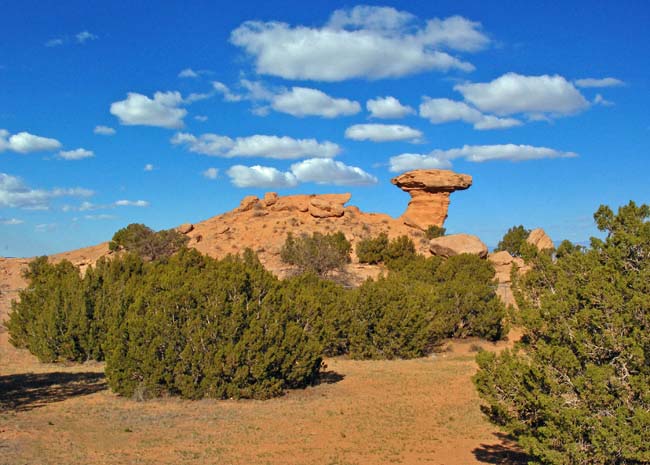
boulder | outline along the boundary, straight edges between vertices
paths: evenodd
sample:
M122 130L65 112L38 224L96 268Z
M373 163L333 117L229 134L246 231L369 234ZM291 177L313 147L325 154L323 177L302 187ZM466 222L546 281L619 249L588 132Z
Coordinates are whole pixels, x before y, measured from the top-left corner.
M431 226L442 226L446 218L450 201L449 197L452 192L469 188L472 184L472 176L456 173L449 170L413 170L391 179L392 183L409 194L411 199L406 210L402 216L403 223L408 226L424 230Z
M509 252L505 251L500 251L490 254L487 259L491 262L495 270L495 276L497 280L500 284L511 283L511 271L512 265L515 259Z
M252 209L255 205L259 203L259 198L256 196L245 196L240 203L240 205L238 209L239 212L244 212Z
M468 234L453 234L432 239L429 244L430 252L434 255L446 258L461 254L472 254L477 255L481 258L486 258L488 254L487 246L476 236Z
M533 245L539 249L537 250L545 250L554 249L555 247L551 239L545 232L542 228L538 228L531 231L526 241L528 243Z
M187 234L193 230L194 229L194 225L189 223L185 223L177 227L176 230L177 231L182 234Z
M268 207L273 205L277 203L279 197L277 193L275 192L266 192L264 196L263 201L264 205Z
M314 217L318 218L341 217L344 213L344 209L342 204L336 203L316 197L311 199L309 205L309 213Z

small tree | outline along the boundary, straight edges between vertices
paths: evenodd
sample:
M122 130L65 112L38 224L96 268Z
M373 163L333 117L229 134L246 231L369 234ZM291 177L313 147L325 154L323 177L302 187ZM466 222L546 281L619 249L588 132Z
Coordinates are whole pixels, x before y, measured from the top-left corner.
M435 238L444 236L446 233L446 229L443 227L438 226L434 225L430 225L425 231L425 237L428 239L433 239Z
M350 256L351 246L342 232L338 232L326 235L316 232L311 235L311 236L304 234L297 238L289 233L281 251L281 259L286 263L296 266L302 272L313 272L320 276L324 276L335 270L341 270L350 260Z
M480 395L486 403L485 410L491 420L513 434L537 464L620 465L650 463L650 287L650 206L630 203L616 213L602 205L594 216L599 229L607 234L606 240L592 238L590 250L565 246L555 262L548 254L538 253L532 257L533 269L518 280L516 295L525 326L525 335L517 346L498 355L486 352L478 355L479 371L474 380Z
M117 231L110 242L108 247L112 251L125 250L136 254L144 259L149 261L171 256L187 244L189 238L175 230L164 230L156 232L143 224L137 224L133 223Z
M371 237L363 239L357 243L356 253L360 263L375 264L382 262L390 241L386 233L382 233L374 238Z
M531 231L527 229L522 225L511 227L505 234L495 250L496 251L508 251L512 256L517 257L521 256L522 252L521 248Z

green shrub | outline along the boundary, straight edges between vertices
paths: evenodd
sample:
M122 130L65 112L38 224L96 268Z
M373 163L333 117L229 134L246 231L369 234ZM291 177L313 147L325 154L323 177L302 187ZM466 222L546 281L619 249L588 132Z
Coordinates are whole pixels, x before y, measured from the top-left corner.
M389 243L388 237L386 233L382 233L374 238L371 237L360 240L356 247L356 253L360 263L375 264L383 262L385 253Z
M106 375L112 389L121 395L132 396L137 392L146 396L154 396L166 393L193 399L206 397L221 398L267 398L281 394L284 389L306 386L317 376L321 362L319 344L311 339L292 310L275 306L279 290L277 279L263 269L250 253L243 258L231 257L218 261L201 255L193 250L183 250L166 262L151 264L123 320L111 322L109 349L107 353Z
M522 252L521 248L524 243L531 232L522 225L511 227L505 234L495 250L496 251L508 251L513 257L517 257L521 256Z
M305 234L295 238L292 234L288 234L287 238L281 250L281 258L284 262L296 266L302 272L313 272L320 276L324 276L335 270L341 270L346 264L350 262L350 256L351 246L342 232L338 232L329 234L323 234L316 232L310 236Z
M10 335L10 341L14 346L27 349L43 362L52 362L61 360L82 361L88 359L93 347L93 342L90 332L92 314L88 314L85 302L85 294L78 268L68 261L63 261L57 264L49 263L47 257L41 257L31 261L24 275L29 282L28 287L19 292L19 301L12 301L12 309L6 324Z
M525 334L520 344L513 350L497 355L485 352L477 357L480 369L474 380L485 405L485 410L491 420L513 435L534 460L530 463L557 464L615 465L650 463L650 455L650 301L650 206L630 203L616 213L602 205L594 216L599 229L607 234L604 240L592 238L590 249L568 248L554 262L548 254L539 253L532 257L533 269L516 282L518 302L525 326Z
M171 256L186 245L189 240L188 237L175 230L164 230L156 232L142 224L137 224L133 223L117 231L110 242L108 247L112 251L125 250L136 254L144 259L149 261Z
M433 290L425 284L411 281L399 274L391 274L376 281L369 280L352 292L350 308L351 313L350 342L349 354L352 358L373 359L413 358L422 356L429 352L434 342L431 330L431 314L429 304Z
M430 225L425 231L425 237L428 239L432 239L444 236L446 233L446 229L443 227L438 226L434 225Z
M418 281L432 285L437 284L435 277L436 272L439 266L443 263L443 258L436 256L425 257L422 255L417 255L403 260L392 260L386 265L391 272L398 272L405 276L412 281Z

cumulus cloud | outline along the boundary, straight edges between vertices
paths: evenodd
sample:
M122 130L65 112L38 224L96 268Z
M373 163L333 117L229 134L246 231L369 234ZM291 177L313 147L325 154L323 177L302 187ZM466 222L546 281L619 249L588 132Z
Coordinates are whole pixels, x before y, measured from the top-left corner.
M212 84L215 91L223 95L225 101L234 102L242 100L242 96L232 92L228 86L221 82L217 81L213 81ZM244 82L248 82L247 80L241 80Z
M616 78L610 77L604 78L585 78L574 81L576 86L583 88L595 88L610 87L621 86L625 84L623 81Z
M142 208L147 207L151 204L147 201L143 200L119 200L114 203L114 205L118 207L123 206L140 207Z
M455 121L462 121L473 124L475 129L482 130L507 128L523 124L519 120L512 118L499 118L492 115L485 115L476 109L463 102L456 101L444 98L433 99L425 96L419 108L419 113L421 117L426 118L433 124L440 124Z
M346 138L359 141L364 140L368 140L376 142L397 141L408 141L414 143L419 142L422 137L422 132L413 128L407 126L401 125L373 124L357 124L346 128L345 135Z
M179 108L182 104L186 103L179 92L173 92L155 92L153 99L139 93L129 92L126 99L112 103L110 107L110 113L119 118L121 124L128 125L140 125L151 126L176 129L184 126L183 119L187 114L187 110Z
M346 165L342 162L329 159L315 158L317 159L309 159L293 164L288 172L283 172L273 167L255 166L249 167L238 165L231 167L227 172L233 184L238 187L273 188L294 187L300 183L311 182L319 184L342 185L365 185L377 183L377 178L358 167Z
M519 113L538 115L560 116L573 114L589 107L589 103L573 84L560 75L525 76L514 73L508 73L490 82L484 83L457 84L454 89L460 92L466 100L482 111L492 113L501 116Z
M88 31L82 31L75 35L77 42L82 44L88 41L97 40L98 36Z
M144 165L144 171L149 172L153 171L155 168L153 164L149 163Z
M371 114L370 116L373 118L393 119L402 118L410 114L414 113L414 109L409 106L402 105L396 97L389 96L367 100L366 107Z
M208 119L208 117L203 115L197 115L193 118L197 121L202 122L206 122Z
M336 144L328 141L320 142L314 139L296 139L286 136L252 135L254 136L232 138L215 134L204 134L198 137L188 133L177 133L171 140L172 144L186 146L189 151L211 156L218 156L227 158L238 157L254 157L280 159L293 159L311 157L331 158L339 154L342 149Z
M59 157L66 160L77 160L94 157L94 152L83 148L78 148L78 149L66 151L60 151L58 154Z
M202 174L205 178L210 179L212 180L217 179L219 171L217 168L211 167L203 171Z
M300 117L309 116L318 116L326 118L333 118L343 115L352 115L361 111L360 103L342 98L334 98L319 90L310 88L300 87L292 87L290 90L274 96L271 101L271 105L274 110Z
M514 162L550 158L570 158L577 157L577 153L560 151L551 148L512 144L499 144L495 145L480 145L476 146L466 145L461 148L442 150L437 149L427 154L403 154L390 158L390 171L397 172L414 169L429 168L445 168L451 166L451 160L461 158L470 162L481 162L497 160L502 160Z
M594 97L593 102L596 105L609 106L613 106L614 102L607 100L599 93Z
M56 188L51 190L37 189L33 189L28 186L18 177L4 173L0 173L0 208L19 208L41 210L45 210L49 208L52 200L59 197L88 197L94 194L91 190L80 188Z
M23 220L15 218L1 218L0 216L0 224L5 225L17 225L22 224L25 222Z
M232 32L230 39L233 44L244 49L253 60L257 73L277 76L287 79L300 79L324 81L338 81L355 78L379 79L384 78L394 78L430 70L446 71L452 69L470 71L474 69L472 65L453 56L444 50L468 52L484 49L489 43L489 39L481 30L481 24L458 16L442 19L433 19L423 22L410 13L387 7L357 6L351 9L335 10L325 25L321 27L292 26L286 23L276 22L247 21Z
M58 140L35 135L23 131L12 135L6 130L0 128L0 152L7 150L17 152L22 154L45 151L53 151L59 149L62 145Z
M293 187L297 185L297 181L295 177L292 173L286 173L272 167L268 167L257 165L249 167L241 165L234 165L227 171L227 175L231 178L231 182L237 187L274 188L280 188Z
M346 165L342 162L329 159L308 159L291 166L291 172L299 182L311 182L319 184L346 185L365 185L377 183L377 178L358 167Z
M95 134L108 136L113 135L117 132L114 128L102 125L97 125L94 129L93 131Z
M47 41L46 41L44 45L49 48L56 47L60 46L64 44L64 40L61 38L54 38Z

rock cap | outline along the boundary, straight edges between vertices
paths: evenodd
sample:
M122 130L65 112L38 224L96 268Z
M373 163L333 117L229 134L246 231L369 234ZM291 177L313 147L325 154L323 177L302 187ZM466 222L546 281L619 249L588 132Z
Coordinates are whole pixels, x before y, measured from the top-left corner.
M429 244L429 248L432 254L438 256L445 258L461 254L472 254L477 255L481 258L486 258L488 254L488 247L476 236L468 234L453 234L432 239Z

